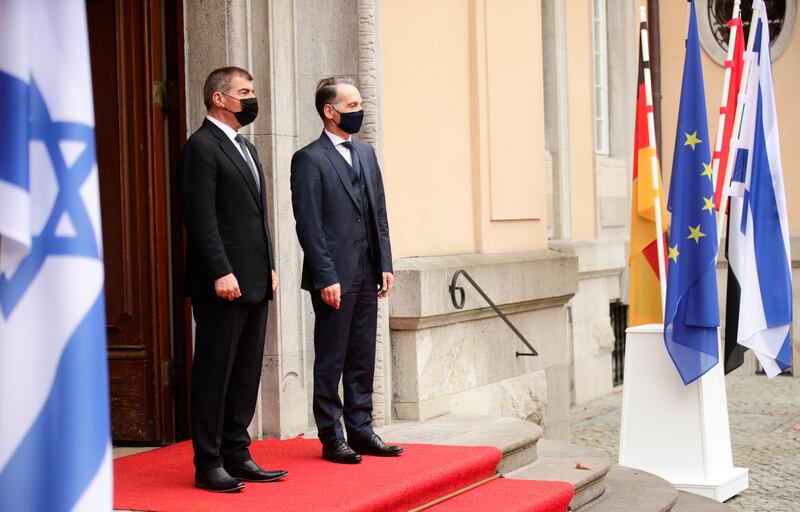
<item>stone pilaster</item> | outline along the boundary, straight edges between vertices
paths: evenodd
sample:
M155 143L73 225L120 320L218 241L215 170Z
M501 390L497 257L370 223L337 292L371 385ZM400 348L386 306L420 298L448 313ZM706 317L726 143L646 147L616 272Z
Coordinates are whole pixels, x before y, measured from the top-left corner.
M358 86L362 96L365 114L363 124L358 136L378 149L379 137L378 121L379 117L378 82L376 6L375 0L357 0L358 35ZM385 424L391 421L391 366L388 306L387 300L381 300L379 304L373 404L373 416L376 424Z

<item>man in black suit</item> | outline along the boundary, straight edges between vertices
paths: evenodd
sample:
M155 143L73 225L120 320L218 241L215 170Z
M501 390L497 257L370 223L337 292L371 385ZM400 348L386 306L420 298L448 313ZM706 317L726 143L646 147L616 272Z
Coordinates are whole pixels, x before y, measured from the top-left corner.
M346 78L328 78L319 82L314 105L324 124L324 131L318 139L294 154L291 165L292 201L298 237L304 253L301 287L310 292L315 315L314 343L315 349L313 411L323 449L323 458L337 463L359 463L362 455L395 456L403 452L401 447L385 445L372 429L372 398L376 343L377 299L386 297L393 288L392 260L383 182L374 149L368 144L350 137L359 131L363 117L362 98L357 88ZM343 382L344 406L338 394L339 379ZM340 419L343 415L347 436L346 442Z
M184 221L188 235L186 254L186 282L196 324L191 400L191 416L196 486L217 492L238 491L244 487L243 481L261 482L277 480L286 475L286 471L265 471L252 460L248 449L251 441L247 428L253 417L260 379L269 301L278 285L267 226L265 186L262 169L255 147L238 133L239 128L254 121L258 111L252 76L242 68L228 67L214 70L206 80L203 92L208 115L201 126L188 140L179 159L179 181Z

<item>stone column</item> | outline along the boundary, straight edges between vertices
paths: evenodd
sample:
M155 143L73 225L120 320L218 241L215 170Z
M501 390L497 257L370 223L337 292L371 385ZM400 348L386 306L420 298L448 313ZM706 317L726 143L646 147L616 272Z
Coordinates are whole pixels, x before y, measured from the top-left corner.
M358 0L357 5L358 29L358 84L363 100L365 115L359 138L371 144L378 150L380 145L379 121L378 82L376 6L375 0ZM375 375L374 380L373 417L376 424L385 424L391 421L391 363L388 300L379 301Z
M267 172L268 200L276 266L279 274L280 286L270 316L262 377L262 400L260 406L263 416L262 432L266 436L291 437L309 429L308 405L313 384L310 372L310 355L307 350L306 339L310 337L305 319L308 314L306 295L300 288L302 253L296 238L290 187L290 160L298 145L297 38L294 0L270 0L266 2L251 2L250 26L254 35L252 42L253 68L264 110L255 126L253 138Z

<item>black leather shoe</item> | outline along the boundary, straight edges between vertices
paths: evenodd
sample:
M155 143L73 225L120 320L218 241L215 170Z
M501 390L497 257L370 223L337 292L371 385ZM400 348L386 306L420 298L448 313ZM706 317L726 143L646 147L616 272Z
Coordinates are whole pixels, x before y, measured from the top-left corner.
M270 482L278 480L287 475L289 471L283 470L278 470L268 471L263 469L259 466L252 459L242 463L232 464L225 464L225 470L232 476L241 481L254 482Z
M323 443L322 458L332 462L346 464L356 464L360 463L362 459L360 455L353 450L343 439L338 439L328 443Z
M352 449L356 452L362 455L367 455L389 457L400 455L405 450L399 446L386 445L378 435L374 434L365 438L352 440L351 443Z
M228 492L238 492L244 488L244 484L240 481L234 478L222 467L209 468L211 469L197 470L195 476L195 482L197 487L213 492L223 493Z

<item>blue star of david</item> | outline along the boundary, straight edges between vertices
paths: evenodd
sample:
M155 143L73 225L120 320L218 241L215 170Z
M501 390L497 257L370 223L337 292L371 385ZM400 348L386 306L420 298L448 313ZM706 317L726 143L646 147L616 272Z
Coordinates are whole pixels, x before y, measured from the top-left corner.
M52 120L45 101L35 82L31 80L29 87L29 141L43 141L58 182L58 193L46 223L40 234L33 237L31 250L10 278L0 273L0 305L6 318L10 316L26 291L38 274L49 256L80 256L95 259L101 259L93 226L80 194L80 189L90 175L96 161L94 130L92 126L70 122L57 122ZM59 147L61 141L77 141L85 144L85 148L72 165L68 166ZM63 214L68 214L74 228L75 236L58 236L55 231ZM33 209L42 205L32 204Z

